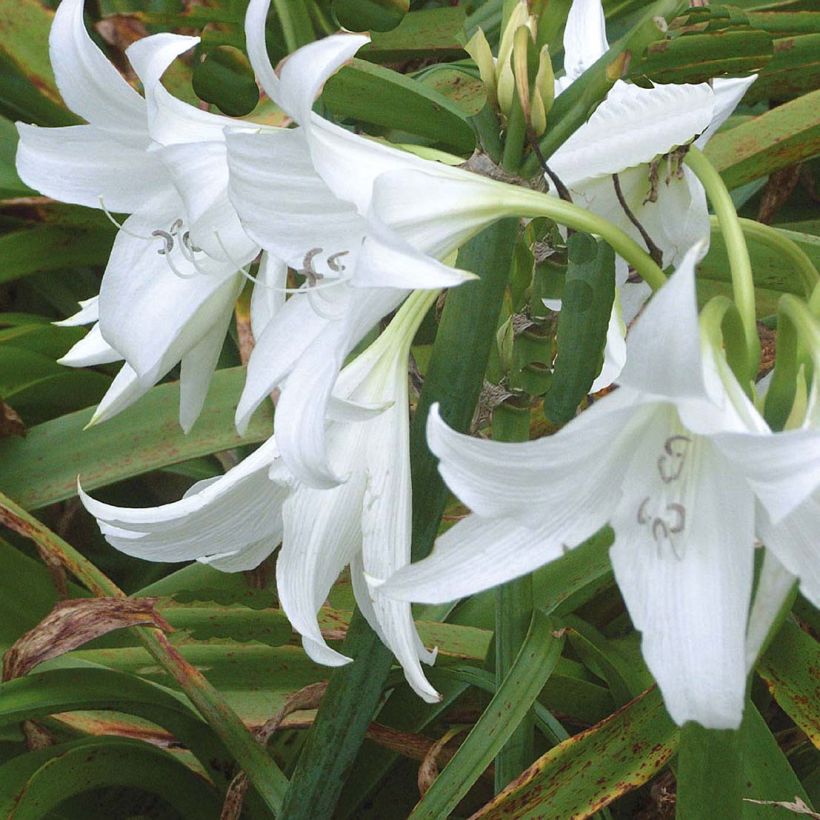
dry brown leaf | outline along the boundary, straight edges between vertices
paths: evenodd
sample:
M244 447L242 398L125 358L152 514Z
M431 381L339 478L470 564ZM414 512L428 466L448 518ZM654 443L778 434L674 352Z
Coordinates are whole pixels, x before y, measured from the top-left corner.
M57 603L51 612L33 629L21 636L5 654L3 661L3 681L21 677L43 661L62 655L100 636L117 629L138 626L153 626L166 631L174 630L155 610L156 598L94 598L90 599L74 599Z
M755 804L782 808L795 814L803 815L820 820L820 814L814 811L797 795L793 802L773 801L769 801L744 798L744 802Z
M439 759L448 743L458 735L468 731L471 727L452 727L440 738L432 744L419 768L417 779L418 790L422 798L439 774Z
M276 714L258 729L254 733L261 745L265 745L286 717L294 712L318 708L327 688L327 681L309 685L291 694ZM244 772L240 772L232 781L227 791L221 815L220 820L238 820L241 814L245 795L248 788L248 781Z

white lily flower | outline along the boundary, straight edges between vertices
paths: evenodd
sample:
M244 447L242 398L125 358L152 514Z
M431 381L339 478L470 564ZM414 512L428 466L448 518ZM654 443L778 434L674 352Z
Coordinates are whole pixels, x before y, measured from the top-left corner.
M699 338L693 272L699 249L693 249L639 318L627 341L629 355L617 389L552 436L530 443L508 444L478 440L452 432L433 411L428 426L428 444L440 459L440 471L450 487L474 512L442 536L430 558L394 574L380 590L403 600L441 602L464 596L523 575L558 557L610 522L616 538L610 553L617 580L636 628L643 632L642 652L662 691L668 711L678 724L692 719L712 728L737 728L742 716L746 674L745 642L753 577L756 504L766 512L773 529L758 532L774 555L802 580L804 593L818 605L816 546L805 535L818 532L820 506L805 503L820 484L820 432L806 429L772 434L729 371L724 358Z
M56 12L50 35L50 53L59 89L68 106L89 124L47 129L19 123L18 173L30 186L55 199L130 215L118 232L104 276L95 324L88 337L63 359L64 364L78 366L126 359L126 363L93 417L99 422L129 405L181 361L180 424L188 430L200 412L242 282L238 268L256 257L260 249L244 232L227 196L227 170L223 130L236 121L202 111L173 98L159 81L171 61L198 43L198 38L162 34L142 39L127 49L128 56L143 85L145 97L134 91L94 44L83 25L83 0L63 0ZM89 320L88 310L73 318L78 325Z
M700 243L704 255L708 249L710 226L704 187L674 150L691 142L702 148L734 109L758 75L733 79L717 78L706 84L663 84L644 88L618 80L588 121L571 136L553 155L548 164L570 191L574 201L615 224L643 246L642 234L626 213L615 190L613 174L617 174L623 200L661 253L661 267L678 266L686 250ZM556 96L564 91L609 49L601 0L573 0L564 34L564 75L555 81ZM627 264L618 258L617 281L620 292L620 308L615 305L607 337L606 362L592 389L593 393L615 381L625 362L624 328L635 318L652 291L645 282L629 282Z
M102 533L113 546L130 555L154 561L176 561L196 559L228 572L253 568L282 543L276 569L279 603L300 635L306 652L315 662L336 666L351 661L325 643L316 615L340 572L349 564L357 604L372 627L398 659L412 688L426 701L437 701L439 696L426 680L419 662L432 663L436 655L423 647L416 631L409 604L386 597L368 586L366 577L388 575L410 562L411 505L407 355L415 331L435 296L435 292L414 294L376 342L341 372L334 397L341 403L371 407L369 420L328 422L328 450L332 465L346 480L332 489L316 489L297 481L281 459L275 437L223 476L196 484L179 502L146 509L119 508L96 501L81 491L82 503L97 519Z

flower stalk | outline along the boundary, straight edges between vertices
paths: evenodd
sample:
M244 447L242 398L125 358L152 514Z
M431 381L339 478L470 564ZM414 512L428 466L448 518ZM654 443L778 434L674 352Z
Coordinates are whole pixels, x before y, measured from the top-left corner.
M742 320L747 348L747 360L743 382L752 378L756 372L760 356L760 343L757 335L754 284L751 262L744 235L744 231L728 190L719 173L700 150L691 145L685 161L703 185L717 217L726 245L730 266L734 299Z

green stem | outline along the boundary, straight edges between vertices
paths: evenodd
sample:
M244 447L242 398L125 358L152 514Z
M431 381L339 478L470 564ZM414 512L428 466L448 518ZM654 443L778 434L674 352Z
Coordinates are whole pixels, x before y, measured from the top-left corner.
M690 721L682 727L678 759L676 816L677 820L701 820L705 817L714 817L723 820L740 820L743 812L743 774L741 734L739 730L710 730Z
M533 601L532 577L527 575L499 586L495 595L495 671L496 687L500 688L510 672L527 634L532 617ZM495 758L495 792L499 792L528 766L534 758L534 722L532 714L528 712ZM530 415L529 408L520 408L502 404L493 413L493 438L502 442L525 441L529 440Z
M600 236L656 291L666 283L666 276L645 250L623 231L605 219L570 202L531 190L495 182L499 187L499 197L488 206L494 214L501 214L505 216L545 217L569 228Z
M743 322L748 354L745 382L755 376L760 358L760 345L756 323L755 296L751 262L742 227L729 192L720 175L701 151L693 146L688 151L685 161L703 185L717 217L726 245L730 266L734 299Z
M145 648L178 684L234 757L270 810L275 814L279 814L288 780L273 760L247 729L238 716L201 672L186 661L159 630L139 626L133 630ZM83 555L0 492L0 523L32 540L47 553L54 556L95 596L125 598L125 593Z
M437 471L436 460L426 446L425 427L430 404L440 402L446 421L461 431L468 427L480 391L504 293L518 227L518 220L502 220L489 227L460 249L458 266L477 272L481 278L449 292L410 433L411 469L413 492L413 559L425 557L432 547L448 493ZM331 817L349 770L353 766L368 727L379 706L393 658L357 611L353 618L341 651L356 660L351 664L335 669L293 774L282 812L290 820L314 820Z
M748 395L752 388L752 383L745 378L744 369L748 360L744 330L736 304L726 296L719 295L712 298L703 308L700 315L700 324L705 330L715 350L725 349L727 363Z
M801 278L806 296L810 297L820 279L818 272L809 256L794 242L777 229L754 220L739 217L739 222L746 237L759 242L780 253L790 262ZM719 224L717 217L711 217L713 226Z
M523 110L517 94L514 92L512 108L507 118L507 124L503 144L503 150L501 166L507 173L517 174L521 165L526 141L527 125Z

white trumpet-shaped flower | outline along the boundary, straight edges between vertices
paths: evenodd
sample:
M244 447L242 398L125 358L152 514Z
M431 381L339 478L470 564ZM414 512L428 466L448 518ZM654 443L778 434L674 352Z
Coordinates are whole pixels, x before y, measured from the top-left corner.
M450 487L474 512L442 536L430 558L396 573L380 590L399 599L432 602L451 600L512 579L557 558L609 522L616 533L610 560L635 627L641 631L643 654L662 691L669 712L679 724L691 719L713 728L736 728L743 710L746 671L745 642L753 582L753 558L756 530L771 552L801 580L803 592L818 605L817 551L807 535L820 529L820 506L808 500L820 485L820 433L812 428L773 434L735 381L722 354L700 339L694 289L695 250L690 251L666 286L654 297L628 337L628 355L617 392L607 395L553 436L527 443L511 444L483 441L455 433L433 411L428 426L428 443L440 460L440 472ZM757 504L771 527L755 524Z
M711 234L704 188L674 149L693 143L702 148L734 109L757 75L744 78L717 78L706 84L660 84L645 88L619 80L593 114L549 159L550 168L567 187L574 201L610 221L643 245L643 236L629 215L639 222L661 254L660 267L678 266L686 250L700 243L705 254ZM555 81L555 95L561 94L609 49L601 0L574 0L569 13L564 36L564 75ZM619 260L618 269L619 301L614 308L608 334L605 366L593 389L603 388L616 378L625 361L624 326L633 320L651 293L647 283L627 281L627 264ZM614 176L617 173L622 203L616 191Z
M202 111L176 99L161 86L160 78L173 59L198 44L198 38L161 34L139 40L126 51L143 86L144 98L130 86L91 40L83 22L83 0L62 0L50 31L50 54L60 92L68 106L89 124L48 129L19 123L18 173L29 185L54 199L129 215L118 232L104 276L99 301L68 321L76 324L95 323L89 335L62 360L66 365L79 366L122 360L126 362L98 409L94 420L101 421L129 405L177 364L181 363L180 421L187 430L199 414L243 279L237 268L256 257L260 248L245 233L227 196L228 175L223 130L236 121ZM271 259L265 263L265 275L278 281L280 264Z
M432 663L436 653L425 650L416 632L409 604L389 598L369 588L365 577L385 577L410 561L411 509L407 359L412 337L436 294L420 292L411 297L381 336L341 372L334 395L341 402L371 407L368 420L328 422L328 453L333 468L346 479L339 486L317 490L298 481L282 462L275 437L223 476L196 484L179 502L148 509L117 508L80 493L85 506L97 519L102 533L113 546L127 554L154 561L178 561L196 559L228 572L253 568L282 542L276 568L279 603L302 638L305 650L315 662L336 666L350 661L325 642L316 615L340 572L349 564L356 601L369 623L398 659L412 688L428 702L439 698L426 680L419 662Z

